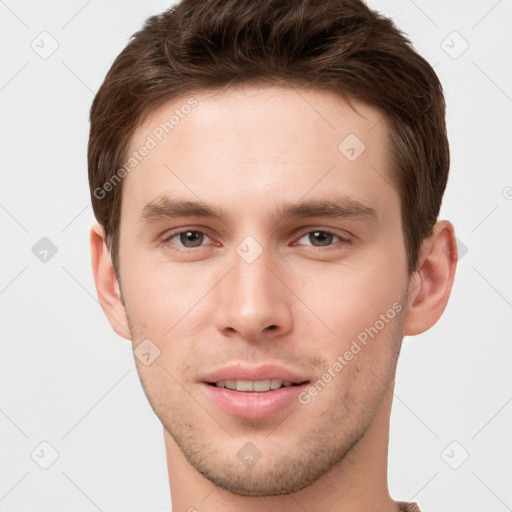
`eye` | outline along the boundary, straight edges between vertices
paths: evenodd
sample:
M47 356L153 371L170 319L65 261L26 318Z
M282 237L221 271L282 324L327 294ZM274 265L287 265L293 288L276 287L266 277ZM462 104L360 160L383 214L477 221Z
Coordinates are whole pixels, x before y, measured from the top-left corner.
M298 243L303 243L304 245L308 245L307 242L301 242L301 240L305 239L311 243L314 247L327 247L332 245L336 240L343 243L350 243L350 240L330 231L326 230L315 230L307 233L302 236L298 241Z
M176 233L172 234L168 236L164 239L162 243L166 244L171 243L175 243L176 245L180 245L187 248L192 248L201 246L205 238L211 242L211 239L204 233L200 231L196 230L186 230ZM172 240L176 239L176 241Z

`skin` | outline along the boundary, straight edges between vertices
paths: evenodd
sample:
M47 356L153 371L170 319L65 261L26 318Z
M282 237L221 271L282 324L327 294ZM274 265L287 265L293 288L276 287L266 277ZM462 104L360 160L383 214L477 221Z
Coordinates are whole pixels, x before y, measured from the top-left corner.
M138 149L155 127L193 96L199 103L124 179L120 232L120 287L112 268L101 225L94 225L91 234L93 272L100 302L115 331L137 346L148 337L161 353L148 367L135 358L145 394L163 425L173 512L319 510L328 511L397 511L398 505L389 495L387 483L388 434L396 365L403 336L419 334L435 324L445 309L454 278L457 255L453 226L447 220L436 223L432 236L423 242L418 270L409 276L400 213L400 200L389 168L388 127L379 110L354 100L352 109L343 99L328 92L276 87L254 87L203 92L172 100L150 114L134 133L129 152ZM282 364L316 382L367 328L393 307L401 310L356 354L308 404L296 403L265 420L238 419L222 411L208 398L199 382L204 374L232 362ZM376 215L318 216L274 220L275 209L283 204L342 197L372 208ZM142 219L144 206L164 196L199 201L225 210L226 218L188 217ZM365 150L352 162L337 147L351 133L365 143ZM262 253L250 264L235 249L249 235L262 247ZM246 467L236 456L248 441L263 455L253 467ZM180 237L179 231L201 231L198 247ZM323 230L334 231L334 236L313 234Z

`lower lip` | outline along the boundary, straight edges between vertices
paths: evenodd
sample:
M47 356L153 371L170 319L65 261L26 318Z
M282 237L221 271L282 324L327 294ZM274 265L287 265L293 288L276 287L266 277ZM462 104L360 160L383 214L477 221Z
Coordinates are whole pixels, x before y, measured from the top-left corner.
M224 411L233 416L248 419L264 419L276 414L294 402L298 402L298 396L306 387L308 383L285 387L265 392L251 392L235 391L220 387L210 385L206 383L201 384L210 398Z

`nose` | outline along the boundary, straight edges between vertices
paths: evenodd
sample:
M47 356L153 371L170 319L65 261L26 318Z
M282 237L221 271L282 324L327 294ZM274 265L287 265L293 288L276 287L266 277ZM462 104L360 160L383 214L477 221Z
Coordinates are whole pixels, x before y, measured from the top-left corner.
M215 318L217 328L226 336L237 336L246 340L256 341L283 336L291 330L292 325L291 301L294 297L283 283L286 279L285 273L276 258L264 251L254 261L246 260L235 251L229 262L231 266L231 270L217 286L217 295L216 299L217 307Z

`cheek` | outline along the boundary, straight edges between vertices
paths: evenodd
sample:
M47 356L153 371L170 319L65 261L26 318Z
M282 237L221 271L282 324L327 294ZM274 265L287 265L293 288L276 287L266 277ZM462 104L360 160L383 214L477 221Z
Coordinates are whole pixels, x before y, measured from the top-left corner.
M168 382L171 387L175 385L172 375L185 385L188 372L195 375L195 370L189 368L189 364L194 361L194 368L199 367L202 354L212 347L204 341L215 338L212 319L217 307L222 307L222 301L215 300L215 294L211 292L217 282L225 272L223 268L217 272L211 268L191 271L192 266L184 265L180 267L168 263L160 264L150 264L134 258L132 264L126 264L123 277L123 292L135 349L142 340L150 339L160 351L156 367L140 368L155 381L162 379ZM148 388L152 381L148 379Z
M148 262L141 258L134 258L131 262L126 261L122 271L122 285L126 308L130 315L132 323L135 328L145 332L150 332L156 339L163 339L174 326L194 310L194 306L205 296L212 285L211 280L212 272L198 270L197 267L171 265L167 262L163 263Z
M327 329L323 328L319 320L331 330L331 335L339 340L343 344L356 338L358 334L378 322L378 327L383 330L381 323L382 315L386 328L396 316L401 304L406 286L404 277L391 269L368 265L364 270L346 267L334 269L330 272L319 275L310 274L301 284L305 304L316 314L317 320L308 312L309 328L318 327L329 336Z

